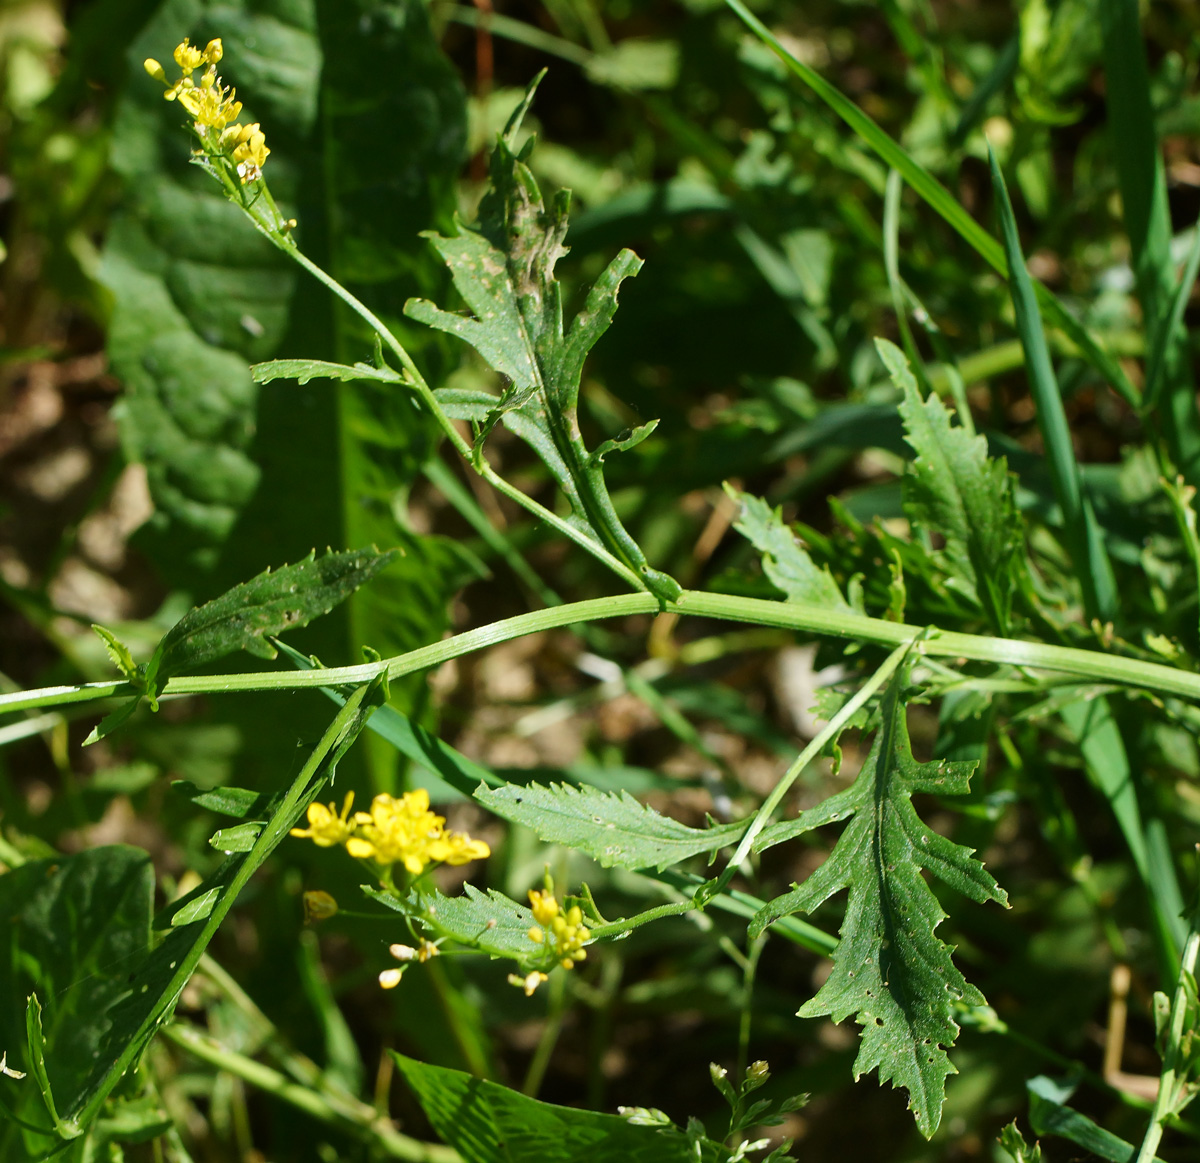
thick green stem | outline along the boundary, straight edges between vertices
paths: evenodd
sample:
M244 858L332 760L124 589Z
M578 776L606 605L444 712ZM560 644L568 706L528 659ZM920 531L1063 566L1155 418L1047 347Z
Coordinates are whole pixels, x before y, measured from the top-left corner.
M1200 700L1200 674L1156 663L1094 651L1021 640L934 630L808 605L686 590L677 601L665 604L668 611L873 643L894 648L924 637L917 649L923 655L1051 671L1095 682L1121 684ZM493 623L387 660L388 679L439 666L446 661L536 632L612 617L658 613L661 603L645 592L582 601L537 611ZM358 666L171 678L165 686L165 696L307 689L363 684L379 673L378 662ZM15 692L0 696L0 714L136 694L130 683L111 681Z
M357 1099L320 1093L291 1081L274 1069L229 1049L213 1038L186 1024L176 1022L164 1027L161 1032L164 1037L191 1055L264 1091L308 1114L316 1120L357 1134L390 1158L422 1163L461 1163L461 1157L451 1148L436 1144L424 1143L396 1131L390 1120L380 1116L374 1107Z

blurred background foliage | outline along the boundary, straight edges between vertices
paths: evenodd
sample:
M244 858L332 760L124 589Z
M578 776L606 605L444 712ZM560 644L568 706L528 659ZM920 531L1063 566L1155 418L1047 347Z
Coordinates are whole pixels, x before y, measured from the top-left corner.
M496 7L409 0L3 0L0 12L0 682L24 687L108 676L107 658L86 627L100 620L146 652L187 606L316 547L403 546L386 578L295 639L329 665L355 662L363 645L390 655L549 601L608 593L608 577L452 465L409 398L382 385L253 384L247 364L274 356L370 359L362 328L282 260L187 162L187 138L140 60L166 56L182 36L224 38L223 72L269 137L271 184L306 250L400 331L433 385L495 386L479 362L401 316L409 296L448 300L448 278L419 232L471 217L483 191L488 147L534 73L548 68L530 120L538 180L574 191L566 289L587 285L621 245L647 260L586 371L580 413L590 439L660 417L655 435L608 466L617 508L654 563L688 585L770 596L720 485L730 479L806 524L840 581L864 573L869 613L888 608L885 536L903 523L898 475L907 446L872 339L898 335L896 293L912 312L941 391L957 365L977 425L1018 476L1021 508L1053 528L1056 511L1004 283L910 191L896 201L900 290L884 266L886 168L717 0L506 0ZM764 950L754 986L752 1056L770 1059L780 1094L811 1090L815 1101L788 1121L804 1158L907 1159L993 1158L996 1131L1024 1108L1024 1079L1068 1058L1101 1072L1112 957L1136 966L1125 1070L1157 1073L1146 997L1158 983L1144 897L1115 827L1057 718L1030 712L984 747L995 704L968 694L912 716L919 751L985 759L965 814L933 821L979 849L1018 907L1015 916L944 902L961 964L1016 1033L965 1030L941 1131L921 1141L898 1093L850 1083L854 1032L792 1016L826 963L776 941ZM384 1046L596 1109L655 1104L679 1119L713 1112L704 1063L732 1060L748 991L743 953L691 939L692 920L646 928L590 959L558 996L524 999L496 966L455 961L378 992L387 928L345 916L306 931L299 894L316 887L353 901L359 877L350 862L293 842L249 890L213 951L294 1047L332 1064L352 1090L387 1095ZM1030 267L1140 377L1144 337L1106 107L1098 1L759 0L755 13L898 140L995 234L987 141L1009 175ZM691 823L760 798L807 735L819 672L853 662L772 631L741 632L661 617L517 641L393 688L395 704L509 779L556 778L630 789ZM79 746L93 719L55 713L6 729L0 756L0 861L125 841L149 850L166 895L213 867L212 827L169 782L276 789L288 780L328 713L318 693L174 702L85 753ZM1080 461L1135 623L1197 649L1196 599L1136 414L1058 339L1059 375ZM363 1159L362 1148L158 1045L153 1067L196 1158ZM1176 260L1186 254L1200 207L1200 8L1186 0L1153 0L1143 15ZM1176 852L1198 838L1200 761L1191 729L1118 703L1119 727ZM616 912L661 898L645 878L603 871L452 802L450 819L493 843L485 881L520 899L549 861L564 882L586 879ZM343 765L359 795L437 781L373 738ZM184 1000L234 1047L259 1048L244 1009L198 988ZM911 577L906 621L968 624L952 597ZM548 501L552 485L520 444L498 433L489 447L508 474ZM1136 1137L1140 1115L1097 1085L1077 1103L1120 1134ZM810 871L825 849L819 840L763 871L783 884ZM798 792L807 806L841 779L824 766ZM1052 583L1064 562L1035 532L1032 551ZM736 920L715 915L699 922L744 940ZM419 1129L418 1110L397 1084L396 1103Z

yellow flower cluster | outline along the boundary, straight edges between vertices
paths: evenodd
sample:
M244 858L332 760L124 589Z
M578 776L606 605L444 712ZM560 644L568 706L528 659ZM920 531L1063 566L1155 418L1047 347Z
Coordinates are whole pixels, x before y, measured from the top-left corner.
M539 945L545 943L555 958L564 969L571 969L575 963L586 958L586 951L583 947L591 933L583 924L582 912L579 906L573 906L564 912L555 896L549 891L531 890L528 894L533 915L538 924L530 928L527 934L530 940Z
M194 119L193 127L208 153L230 157L235 164L241 184L261 179L263 166L269 153L260 124L242 125L235 123L243 104L236 100L236 90L225 88L216 72L216 66L224 55L221 39L213 39L202 51L185 40L175 49L174 59L183 74L178 81L170 83L161 64L151 57L144 61L145 72L166 86L165 99L178 101ZM204 70L198 81L193 78L193 73L204 65Z
M343 845L352 857L372 860L383 867L399 863L412 875L420 875L429 864L443 863L461 865L491 855L487 843L445 828L445 818L431 811L428 793L422 788L396 798L386 794L376 795L368 812L358 812L350 817L354 793L348 793L339 814L332 803L328 807L314 803L308 808L306 829L293 829L291 835L311 839L322 848Z

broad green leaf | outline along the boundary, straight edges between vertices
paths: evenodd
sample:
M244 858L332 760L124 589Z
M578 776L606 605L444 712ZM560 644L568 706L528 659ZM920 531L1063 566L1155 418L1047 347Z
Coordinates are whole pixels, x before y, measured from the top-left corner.
M315 125L321 52L315 36L313 0L264 7L244 0L180 0L162 6L126 46L127 88L116 112L110 163L124 182L123 206L106 239L101 276L113 294L108 346L113 368L126 390L116 412L127 459L145 464L156 512L143 539L169 577L195 591L195 571L208 569L260 483L260 469L251 453L257 393L246 364L272 354L286 333L298 271L222 194L218 186L188 162L189 150L183 112L140 67L144 57L166 58L185 33L199 43L220 35L226 48L221 72L235 80L247 121L263 120L271 137L273 194L288 207L295 192L296 169L289 161Z
M143 850L124 845L96 848L74 855L29 862L0 876L0 1023L0 1048L7 1050L9 1065L36 1074L42 1069L33 1062L21 1063L18 1047L27 1043L26 1022L34 1023L41 1035L36 1046L44 1051L45 1081L60 1115L70 1112L82 1093L93 1062L105 1043L111 1013L128 991L128 977L144 957L148 948L155 878L149 857ZM47 1125L47 1115L32 1084L22 1088L17 1114L40 1125ZM32 995L38 1002L27 1012L26 999Z
M919 792L947 795L966 794L975 763L918 763L912 756L901 695L907 676L899 674L882 698L882 723L854 785L791 821L763 830L757 849L842 819L849 822L827 860L802 884L763 907L749 928L756 935L777 918L799 911L810 913L835 893L848 888L849 897L831 974L817 994L798 1010L801 1017L831 1016L836 1023L853 1014L863 1029L854 1071L856 1078L878 1067L880 1079L907 1089L918 1127L928 1139L938 1127L947 1076L956 1072L947 1054L959 1031L951 1013L955 1001L983 1004L981 993L967 982L951 960L951 949L934 935L945 914L921 873L923 868L973 900L1007 903L1007 896L968 849L930 830L917 815L910 796Z
M626 792L612 793L585 786L531 784L524 786L509 785L494 789L480 787L475 793L476 801L503 818L529 827L545 842L562 844L585 853L605 867L664 869L699 853L711 852L736 842L746 825L737 823L698 829L680 823L639 802Z
M491 366L511 381L511 388L495 400L478 438L481 442L498 419L530 445L547 466L570 502L573 523L600 547L606 549L634 571L649 590L664 601L677 597L681 589L671 578L651 568L615 512L603 477L602 458L623 444L618 441L589 452L580 434L576 408L585 358L609 326L616 311L618 290L624 279L636 274L643 262L629 250L622 251L594 283L583 309L565 330L561 289L553 270L564 253L570 192L561 190L548 207L526 162L531 143L514 153L521 122L534 96L535 80L494 148L490 172L491 186L480 207L478 224L470 228L459 225L456 235L427 234L448 267L471 315L452 314L421 298L406 304L406 315L470 343Z
M347 382L366 380L376 380L388 383L402 383L402 377L390 368L373 366L361 362L351 366L319 360L297 359L280 359L254 365L250 370L255 383L265 384L281 379L293 379L303 386L314 379L332 379Z
M532 1099L508 1088L458 1071L415 1061L393 1052L393 1057L437 1134L461 1153L464 1163L579 1163L583 1160L620 1160L635 1163L681 1163L696 1159L685 1136L675 1129L640 1126L616 1115L559 1106Z
M778 509L773 509L763 500L746 493L741 493L726 484L726 493L740 506L734 526L762 555L763 571L772 584L783 591L789 601L815 605L848 613L862 613L847 602L827 567L818 567L785 523Z
M267 571L186 614L162 639L147 667L146 684L154 693L168 677L186 670L195 669L242 648L262 658L274 658L278 652L266 639L286 629L297 629L328 612L389 564L397 554L369 549L328 554L318 559L313 552L304 561Z
M68 1102L55 1089L66 1134L79 1134L95 1122L106 1099L139 1058L156 1031L169 1018L182 991L208 945L248 881L288 833L325 786L330 773L364 727L383 692L380 683L360 688L338 713L307 760L278 802L250 851L227 858L214 873L191 894L162 911L155 920L156 927L170 930L148 956L114 963L109 972L119 972L120 994L97 1019L102 1019L104 1038L95 1051L71 1058L83 1079L72 1087ZM144 951L147 940L143 934L140 949ZM0 891L8 878L0 876Z
M540 951L528 938L528 931L536 923L529 909L495 890L485 893L467 883L461 896L448 897L434 890L415 890L404 900L370 886L362 886L363 893L392 910L415 919L434 936L447 938L481 950L496 958L512 959L523 962Z
M900 405L908 442L916 454L904 478L904 510L915 525L944 537L945 545L941 553L953 579L978 600L998 634L1007 634L1017 571L1023 560L1023 523L1015 503L1013 482L1004 460L990 460L985 439L951 424L951 416L935 394L923 400L903 352L883 339L875 344L892 380L904 395Z

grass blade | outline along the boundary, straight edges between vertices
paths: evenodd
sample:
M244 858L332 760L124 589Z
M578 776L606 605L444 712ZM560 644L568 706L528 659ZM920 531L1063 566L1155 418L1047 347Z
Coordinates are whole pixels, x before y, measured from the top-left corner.
M1099 7L1102 28L1108 123L1122 198L1125 228L1130 240L1137 290L1148 332L1156 337L1155 348L1162 347L1156 390L1167 387L1166 406L1155 410L1173 460L1186 479L1195 484L1200 477L1200 419L1195 406L1194 385L1180 329L1170 325L1159 334L1162 322L1170 318L1174 270L1170 252L1171 228L1164 169L1151 105L1149 73L1137 0L1106 0Z
M1032 281L1026 270L1020 248L1015 219L1002 174L993 152L988 150L1010 273L1010 285L1031 391L1034 398L1055 494L1063 511L1063 536L1080 580L1086 614L1091 618L1112 619L1117 609L1117 594L1111 566L1090 502L1082 490L1080 474L1058 385L1052 366Z
M933 175L917 162L869 116L812 68L800 61L738 0L724 1L758 37L774 51L789 69L798 77L869 145L886 164L898 170L918 194L994 269L1007 277L1008 269L1003 248L967 211ZM1140 395L1116 361L1042 284L1034 285L1038 302L1052 325L1062 330L1077 344L1084 356L1122 397L1136 406Z

